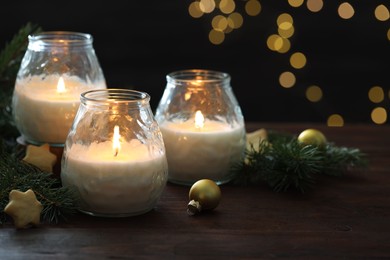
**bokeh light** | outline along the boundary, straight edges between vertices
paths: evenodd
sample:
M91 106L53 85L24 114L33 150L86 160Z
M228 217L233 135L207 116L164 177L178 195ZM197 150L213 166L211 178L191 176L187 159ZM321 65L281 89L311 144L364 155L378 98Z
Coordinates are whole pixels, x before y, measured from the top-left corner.
M209 13L213 12L215 8L215 4L214 0L200 0L199 5L200 10L205 13Z
M329 116L327 120L327 126L332 127L340 127L344 126L344 120L342 116L338 114L333 114Z
M322 89L318 86L314 85L307 88L305 94L306 94L306 98L311 102L317 102L321 100L323 96L323 94Z
M278 27L278 33L281 37L286 38L291 38L289 37L293 36L295 30L293 25L291 23L291 25L288 29L284 29L280 27Z
M300 52L295 52L297 53L293 53L290 57L290 63L292 67L298 69L302 69L306 64L306 56L304 54Z
M227 27L228 26L228 22L226 18L227 17L225 17L221 15L218 15L213 18L211 23L214 30L224 31Z
M280 36L281 41L278 41L278 43L282 43L281 44L277 50L277 52L282 53L286 53L290 50L291 46L291 44L289 40L285 38L281 37Z
M249 0L245 5L245 10L247 14L251 16L255 16L259 14L261 11L261 5L259 1L257 0Z
M374 14L377 20L381 21L385 21L389 19L390 17L389 11L386 6L382 5L380 5L376 7Z
M189 6L188 11L190 15L194 18L198 18L202 16L204 14L201 10L199 4L199 2L197 1L192 2Z
M299 7L303 4L304 0L288 0L289 5L293 7Z
M309 11L310 10L312 12L319 12L323 7L323 1L321 0L307 0L306 4Z
M383 101L384 99L384 92L382 87L378 86L373 86L375 87L370 88L368 94L369 100L374 103L379 103Z
M233 12L234 12L236 5L234 1L232 0L221 0L219 4L219 8L221 12L225 14L229 14Z
M194 0L187 9L192 18L199 18L207 14L211 14L211 26L208 37L210 42L216 46L223 43L228 34L240 28L244 25L244 15L251 16L257 16L262 12L266 12L259 0L247 0L243 1L231 0ZM302 32L295 26L293 16L297 14L292 8L306 7L309 11L315 13L321 11L324 7L324 0L287 0L289 6L284 9L280 9L280 14L271 19L276 19L277 31L269 35L266 39L266 45L268 49L276 53L285 54L282 59L288 59L288 63L292 69L302 70L302 75L308 75L307 66L308 61L304 52L297 51L301 46L291 46L298 42L296 37L302 38ZM387 112L386 108L390 98L390 90L379 86L374 86L370 87L365 85L368 101L377 104L381 103L381 105L371 110L371 121L377 124L383 124L387 122ZM327 6L327 11L333 8L330 12L337 13L339 17L345 20L352 19L355 15L355 9L351 2L343 0L336 4ZM378 21L384 22L390 20L390 13L387 4L378 4L373 4L372 8L365 11L370 14ZM323 89L327 86L310 85L310 81L308 87L303 91L306 98L309 102L315 103L324 100L324 96ZM296 76L293 72L282 68L281 71L287 70L280 74L278 79L280 86L286 89L291 88L296 85L297 81ZM344 126L344 118L339 114L331 114L327 119L327 126ZM386 26L386 36L388 41L390 41L390 27ZM248 19L248 24L254 21ZM293 38L292 38L296 32L300 32ZM311 78L307 76L304 81ZM363 27L360 32L364 33ZM297 88L297 91L302 91ZM321 103L325 105L328 103Z
M282 13L282 14L278 16L277 20L277 24L279 28L281 25L286 23L287 24L291 24L292 26L293 22L293 19L291 15L287 13Z
M340 4L338 8L338 13L340 17L344 19L348 19L352 18L355 12L353 7L352 6L352 5L347 2L343 2L345 3Z
M212 29L209 34L209 41L212 43L216 45L221 44L225 39L225 34L222 32L221 31Z
M270 35L267 39L267 45L270 50L275 51L276 51L279 44L280 44L280 47L282 43L277 43L278 41L282 42L282 40L280 36L276 34L274 34Z
M279 82L282 87L286 88L290 88L294 86L296 82L296 78L294 74L292 72L286 71L287 72L283 72L279 77Z
M386 123L387 119L387 114L386 110L382 107L377 107L373 109L371 113L371 118L374 123L378 124L382 124Z
M243 18L241 14L236 12L229 14L227 21L228 21L229 28L230 27L234 29L237 29L241 27L243 23Z

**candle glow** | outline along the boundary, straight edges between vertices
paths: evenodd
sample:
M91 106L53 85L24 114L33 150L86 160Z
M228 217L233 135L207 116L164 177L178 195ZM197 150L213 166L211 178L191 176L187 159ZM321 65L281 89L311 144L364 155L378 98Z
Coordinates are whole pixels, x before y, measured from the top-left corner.
M80 102L80 94L91 89L106 89L105 82L87 83L74 76L63 75L60 77L57 75L49 75L44 77L41 75L24 79L20 79L16 82L13 97L13 105L15 122L19 130L27 141L31 143L41 144L45 143L56 144L62 144L64 143L78 109Z
M120 137L119 126L117 125L115 125L114 130L113 139L112 143L113 143L114 156L116 157L118 154L121 147L120 141Z
M66 90L64 80L61 76L58 81L57 88L57 93L62 93L66 92Z
M195 117L195 128L198 129L202 129L204 126L204 117L200 110L198 110L197 112L196 110Z

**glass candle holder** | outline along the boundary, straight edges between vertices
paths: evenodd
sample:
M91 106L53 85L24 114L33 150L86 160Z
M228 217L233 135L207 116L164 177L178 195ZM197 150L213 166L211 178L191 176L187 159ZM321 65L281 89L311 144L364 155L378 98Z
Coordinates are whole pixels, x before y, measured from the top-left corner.
M198 180L206 178L213 180L219 185L230 181L229 174L232 166L242 160L245 152L246 133L243 115L230 85L230 75L226 73L206 70L182 70L167 75L167 84L165 90L156 110L156 119L159 124L164 139L169 169L168 181L184 185L191 185Z
M73 124L66 140L62 161L61 178L63 186L73 189L78 196L80 204L80 211L94 216L115 217L122 217L143 214L153 209L166 185L168 169L164 145L160 130L151 110L149 102L150 98L147 93L122 89L107 89L105 90L93 90L81 94L81 103Z
M70 32L52 31L28 36L29 43L17 75L13 96L12 107L15 124L25 141L32 144L40 145L47 142L52 146L63 146L69 130L71 126L80 103L80 94L91 89L105 89L106 85L104 76L93 47L93 37L89 34Z

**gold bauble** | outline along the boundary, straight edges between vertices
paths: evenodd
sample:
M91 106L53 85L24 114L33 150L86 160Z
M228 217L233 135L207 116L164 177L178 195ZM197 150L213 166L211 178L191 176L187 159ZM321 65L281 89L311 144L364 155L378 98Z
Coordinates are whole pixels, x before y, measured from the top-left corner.
M188 214L192 215L200 213L203 210L211 210L215 209L218 205L220 201L221 197L221 192L220 188L214 181L207 179L201 179L194 183L190 189L189 194L189 199L190 201L188 205L188 211L187 209Z
M316 129L309 128L311 129L307 129L301 132L298 137L298 142L304 145L311 145L320 147L324 147L325 146L327 141L326 138L322 132Z

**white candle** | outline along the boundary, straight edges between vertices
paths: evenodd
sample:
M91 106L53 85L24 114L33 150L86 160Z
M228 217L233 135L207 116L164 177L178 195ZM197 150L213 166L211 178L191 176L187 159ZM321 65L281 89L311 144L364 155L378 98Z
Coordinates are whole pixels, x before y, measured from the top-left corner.
M77 190L81 203L81 207L83 211L105 216L136 215L144 213L152 209L158 200L166 184L167 178L167 162L164 154L151 154L147 146L135 139L130 142L120 143L120 147L114 145L112 141L107 141L100 143L93 143L89 146L85 146L80 144L73 144L70 149L66 151L67 160L63 163L61 175L62 182L64 186L73 187Z
M106 88L105 82L101 82L93 85L80 81L77 77L51 75L44 78L35 76L21 80L17 80L15 87L13 98L13 109L15 121L18 128L28 141L42 143L53 143L60 144L65 142L68 133L78 109L80 102L80 94L85 91L92 89L102 89Z
M184 184L190 184L200 179L207 178L222 183L227 181L227 176L233 164L239 162L244 154L245 144L245 131L244 127L239 125L232 127L226 124L215 121L204 121L203 125L198 123L194 123L194 119L178 123L165 121L160 126L164 141L168 161L169 175L169 181Z

